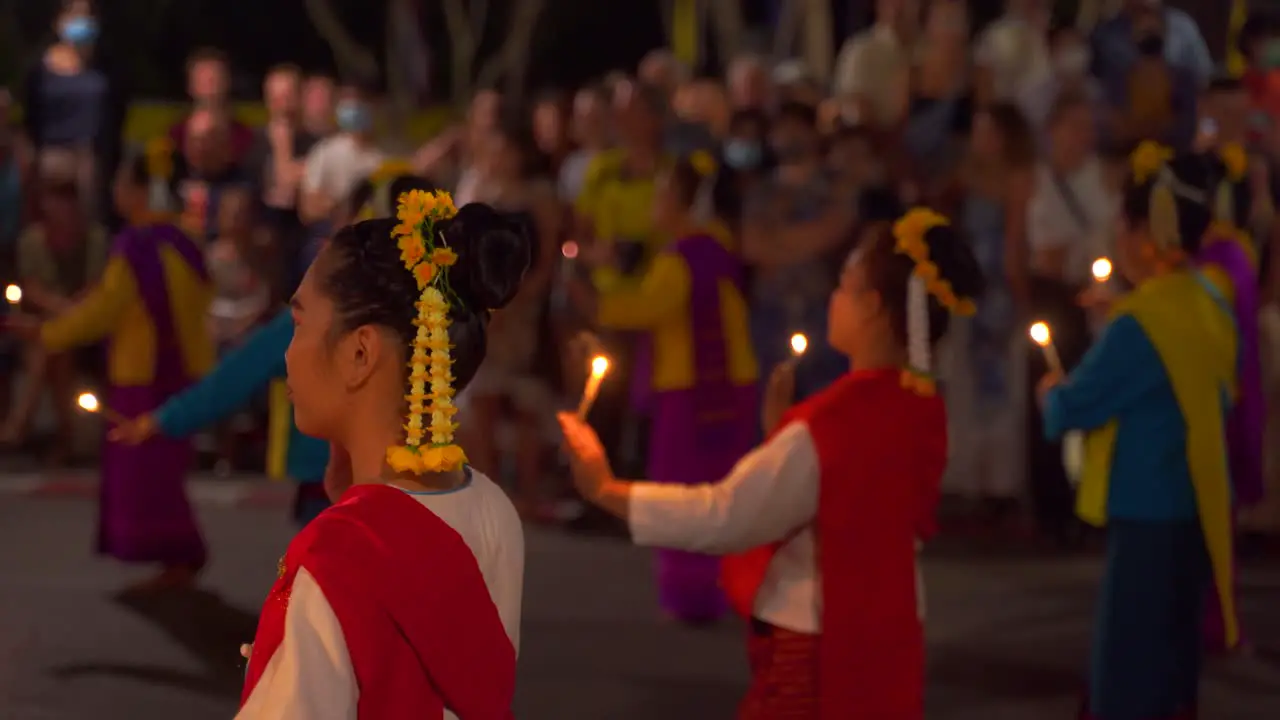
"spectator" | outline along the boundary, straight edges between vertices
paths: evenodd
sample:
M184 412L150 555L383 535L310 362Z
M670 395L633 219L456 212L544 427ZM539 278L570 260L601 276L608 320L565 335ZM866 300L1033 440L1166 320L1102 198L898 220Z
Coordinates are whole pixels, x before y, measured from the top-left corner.
M734 110L748 110L769 111L773 101L770 77L764 62L760 57L753 55L741 55L731 61L727 75L728 89L730 106Z
M202 48L192 53L187 62L187 79L188 93L193 103L192 114L202 111L214 114L218 125L225 128L229 162L239 164L247 157L255 138L252 129L235 118L229 95L230 85L230 71L226 57L222 51L210 48ZM187 146L186 135L191 129L188 116L171 128L170 135L175 147L182 148Z
M339 92L336 114L338 133L318 142L306 157L299 213L303 222L313 227L313 239L328 234L328 227L316 228L317 224L323 225L337 202L347 197L360 181L375 171L384 161L386 156L376 145L373 137L375 110L372 95L357 86L344 86Z
M876 148L876 136L869 128L862 126L840 127L830 139L827 154L827 172L832 181L833 192L840 202L846 202L854 208L866 192L887 182L888 176L883 160Z
M802 60L790 59L781 62L775 67L771 75L775 99L778 104L799 103L817 107L823 99L823 90L812 70Z
M532 129L538 150L548 160L552 175L556 174L569 153L571 146L567 117L568 100L562 92L552 90L544 92L534 103L531 111Z
M981 305L970 322L959 323L951 340L953 366L947 386L948 413L956 452L949 471L959 490L977 501L982 512L980 527L993 530L1015 520L1014 512L1026 478L1025 407L1023 402L1026 368L1025 330L1018 324L1030 311L1026 227L1036 159L1034 136L1020 111L1012 104L998 103L977 112L974 119L968 157L962 173L962 199L960 220L987 282Z
M336 132L335 107L336 83L332 77L321 74L312 74L304 79L301 89L301 124L306 133L315 138L322 139Z
M1047 130L1048 117L1059 96L1066 94L1082 96L1095 112L1097 122L1101 123L1102 93L1097 81L1088 74L1091 59L1089 46L1085 37L1078 29L1070 25L1061 25L1052 30L1049 37L1050 57L1050 70L1048 75L1021 94L1020 105L1029 122L1039 136Z
M100 28L90 0L65 0L55 20L57 40L46 48L26 78L23 102L26 133L37 157L45 151L64 150L73 153L75 160L75 180L79 186L77 196L95 217L109 215L108 177L121 158L123 129L127 108L127 98L122 77L115 73L101 48Z
M964 3L957 0L940 0L929 6L911 87L910 103L901 143L916 182L921 186L927 198L936 195L954 173L968 132L974 106L970 57L968 12Z
M811 338L825 338L827 301L836 279L834 256L850 234L854 219L852 203L837 202L825 167L814 108L799 103L781 106L770 131L769 143L778 165L746 201L742 243L743 259L757 271L750 301L752 336L763 379L769 377L773 367L790 356L789 337L799 331ZM846 362L824 343L812 343L797 372L797 397L802 399L818 391L849 369Z
M254 194L263 209L261 220L273 239L274 264L282 271L272 285L279 285L277 295L282 298L292 292L291 283L286 281L306 240L305 230L298 216L297 207L301 182L305 167L304 160L319 138L310 134L301 124L300 109L300 71L295 66L283 65L269 70L264 81L263 95L268 117L266 124L255 131L254 147L249 156L246 173L254 187Z
M666 48L651 50L642 59L638 67L637 78L640 83L650 86L660 91L665 95L667 103L671 103L677 90L691 78L691 71Z
M978 69L976 91L980 102L1015 101L1031 88L1043 82L1050 72L1050 56L1047 39L1051 9L1049 0L1006 0L1004 14L984 29L977 41L974 61Z
M751 188L772 169L772 154L768 145L769 117L760 110L746 109L736 111L731 118L721 151L725 164L737 173L739 196L744 197L752 195Z
M15 249L23 215L23 178L27 171L29 163L18 133L10 120L12 109L11 95L7 88L0 87L0 266L7 268L12 267Z
M211 241L217 236L219 211L223 192L232 189L243 188L249 184L241 166L236 163L231 128L225 115L212 109L198 109L188 116L183 134L184 143L174 185L177 190L182 210L181 226L188 235L199 242Z
M248 189L235 189L225 193L218 209L217 236L206 248L206 263L215 293L209 307L211 335L220 354L237 345L262 318L270 304L270 286L262 270L261 258L265 249L261 234L254 231L252 195Z
M490 141L493 133L498 130L504 97L494 89L479 91L473 98L468 110L466 124L461 133L451 139L450 152L454 159L453 177L444 185L454 187L454 202L460 205L472 201L479 191L478 184L480 173L479 166L485 162L484 154L491 145Z
M919 0L876 0L876 22L872 27L848 39L841 49L836 62L834 88L837 99L856 107L856 117L881 130L896 126L905 117L905 89L914 56L914 46L920 11Z
M1104 96L1113 119L1110 128L1112 141L1124 147L1145 139L1153 139L1176 148L1188 149L1196 131L1198 82L1194 69L1169 61L1170 53L1166 52L1167 34L1177 24L1175 10L1161 14L1157 8L1130 14L1125 26L1133 30L1132 42L1139 53L1125 68L1124 73L1107 73L1102 75Z
M578 91L574 99L573 112L569 130L576 147L568 156L560 167L559 186L560 198L571 204L575 203L582 189L588 167L597 155L609 147L611 138L608 117L608 98L601 87L589 86Z
M1153 47L1148 39L1148 52L1143 52L1141 44L1148 37L1140 33L1140 25L1149 25L1152 18L1162 31L1160 49L1154 54L1166 60L1170 66L1188 72L1195 89L1207 85L1214 71L1213 61L1198 27L1189 15L1178 9L1165 7L1162 0L1124 0L1120 12L1114 17L1099 24L1093 32L1093 74L1099 78L1105 86L1123 83L1133 65L1145 56L1150 58Z
M695 80L684 83L673 97L672 114L665 133L664 147L669 154L679 157L698 151L713 151L717 143L716 138L723 133L727 110L723 92L714 80Z
M106 262L108 245L107 230L86 215L76 177L77 159L69 150L62 155L45 152L39 172L36 221L25 229L19 241L17 264L25 305L37 309L41 317L51 318L70 308L81 293L98 281ZM28 353L25 371L28 383L4 426L3 437L6 443L19 444L23 442L46 390L51 396L56 422L57 436L51 461L58 465L67 459L64 453L71 447L74 416L73 396L79 371L93 369L87 360L94 357L92 348L88 353L72 351L50 354L34 350Z

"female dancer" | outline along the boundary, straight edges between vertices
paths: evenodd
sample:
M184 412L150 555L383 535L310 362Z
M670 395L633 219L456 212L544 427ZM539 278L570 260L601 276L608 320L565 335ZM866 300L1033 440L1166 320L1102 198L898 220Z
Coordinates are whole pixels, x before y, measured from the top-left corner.
M605 328L648 331L653 339L652 420L647 475L664 482L695 485L724 476L751 447L756 434L758 369L750 344L749 323L744 302L742 268L725 239L710 231L706 205L715 197L737 209L723 188L731 188L736 180L727 172L718 172L714 160L706 153L698 153L678 163L658 182L654 218L661 231L678 240L657 256L638 287L601 293L595 313L599 324ZM719 585L719 558L667 548L658 552L656 569L660 605L664 612L685 623L703 623L717 620L726 607Z
M1227 418L1228 450L1235 503L1241 508L1257 505L1263 498L1263 439L1267 414L1262 375L1259 317L1260 301L1258 253L1251 236L1244 228L1250 225L1253 195L1246 152L1238 144L1223 145L1210 159L1217 187L1211 187L1214 220L1196 258L1205 275L1213 280L1231 303L1237 325L1239 346L1238 391L1235 404ZM1210 590L1207 600L1204 619L1204 634L1207 648L1216 652L1227 650L1218 594Z
M114 440L137 444L159 433L170 438L185 438L234 414L275 381L285 376L285 353L295 333L292 314L286 310L277 315L222 358L218 364L202 381L169 399L157 409L111 432ZM297 485L293 508L294 520L304 526L330 505L321 485L329 459L328 444L299 432L285 401L289 434L282 447L269 449L269 457L283 453L285 472ZM413 176L400 176L382 184L362 183L343 206L351 209L338 227L348 224L358 208L367 208L371 216L388 217L394 213L387 199L412 190L428 190L431 183ZM386 193L379 189L385 184L391 189Z
M114 196L118 211L130 224L114 241L102 279L74 306L32 331L46 350L56 353L109 338L107 407L128 418L148 413L206 373L215 359L205 324L211 290L200 249L149 203L160 200L151 186L164 173L153 160L140 157L127 163L115 179ZM99 514L99 551L126 562L161 562L164 571L144 587L156 587L189 584L206 562L206 549L182 483L193 458L189 441L158 437L134 446L108 440L103 451Z
M1147 720L1195 717L1201 657L1200 621L1205 589L1212 581L1221 593L1225 644L1232 647L1238 639L1232 584L1231 493L1225 435L1227 403L1236 378L1237 342L1231 309L1219 289L1187 260L1198 252L1211 218L1208 168L1201 157L1180 156L1147 142L1133 155L1123 203L1123 226L1117 242L1117 266L1136 289L1113 306L1111 322L1068 379L1051 374L1042 379L1040 389L1046 435L1057 438L1070 429L1089 430L1077 509L1086 522L1107 525L1107 562L1097 615L1085 717L1112 720Z
M346 475L348 484L339 501L298 533L279 565L279 577L263 608L248 668L239 719L443 717L447 709L459 717L497 720L511 717L523 569L523 537L519 517L500 487L469 467L453 438L454 394L466 386L483 360L489 309L503 307L515 294L529 259L529 239L522 226L486 206L473 204L456 211L448 195L415 191L400 198L398 220L369 220L341 229L320 252L291 302L295 329L286 359L298 430L336 445L334 476Z
M560 415L576 482L586 497L627 521L637 543L705 552L750 552L725 559L724 586L736 608L751 618L750 655L753 681L738 716L744 720L770 720L784 717L914 719L924 718L924 642L915 559L917 542L934 532L934 510L948 453L945 410L928 374L932 345L946 333L952 312L971 313L982 280L971 252L941 216L922 208L908 213L887 232L864 243L850 257L830 301L829 343L850 359L853 370L824 391L785 411L795 392L790 363L772 376L763 414L771 438L734 466L723 479L699 486L616 480L593 431L573 415Z

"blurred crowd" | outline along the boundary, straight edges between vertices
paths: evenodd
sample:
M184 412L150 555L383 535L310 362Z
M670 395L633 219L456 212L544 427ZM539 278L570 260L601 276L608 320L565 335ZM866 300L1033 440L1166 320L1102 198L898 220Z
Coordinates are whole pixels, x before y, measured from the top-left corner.
M811 395L846 370L839 356L824 349L827 301L843 260L869 228L907 204L930 204L961 226L991 283L979 314L950 341L942 366L954 429L950 489L970 499L983 526L1021 532L1030 516L1037 530L1057 540L1072 535L1071 492L1059 460L1038 440L1025 334L1026 317L1054 316L1065 355L1077 356L1089 342L1090 319L1063 308L1092 282L1090 264L1110 254L1125 156L1137 140L1153 138L1178 149L1208 149L1235 142L1248 149L1254 199L1250 227L1264 257L1270 257L1280 141L1280 19L1260 13L1249 19L1238 42L1248 66L1242 76L1219 72L1194 21L1157 0L1131 0L1092 28L1055 16L1047 0L1009 0L1001 18L976 28L962 0L876 0L874 24L846 39L832 69L744 54L732 60L722 77L699 77L664 49L646 54L634 72L617 72L584 87L518 99L487 89L474 94L464 119L414 151L389 145L376 131L383 109L376 92L286 65L270 70L263 83L266 124L251 128L237 121L230 106L228 60L216 50L197 50L187 63L190 110L165 139L174 151L172 182L185 230L203 243L217 291L208 326L220 347L231 348L289 297L321 241L358 216L372 194L369 178L393 160L465 203L477 200L527 216L539 248L519 298L492 319L489 359L464 399L464 444L473 463L493 477L508 477L520 509L533 520L562 521L575 515L570 491L558 485L551 413L580 393L584 368L573 338L597 327L594 294L643 279L648 261L672 239L663 221L672 162L702 153L733 172L731 187L718 187L708 211L747 267L751 339L762 378L790 355L788 339L796 332L815 340L799 365L798 393ZM117 219L111 211L110 177L123 156L118 78L94 63L95 24L89 2L71 0L57 19L57 36L23 87L24 124L0 135L0 272L24 289L24 303L39 313L57 313L97 280ZM59 437L71 433L72 392L95 373L96 354L26 358L12 342L0 349L3 442L24 448L37 406L49 394ZM642 473L647 426L626 385L639 345L630 333L600 334L621 363L593 416L623 471ZM228 428L215 453L231 464L262 463L250 441L261 422Z

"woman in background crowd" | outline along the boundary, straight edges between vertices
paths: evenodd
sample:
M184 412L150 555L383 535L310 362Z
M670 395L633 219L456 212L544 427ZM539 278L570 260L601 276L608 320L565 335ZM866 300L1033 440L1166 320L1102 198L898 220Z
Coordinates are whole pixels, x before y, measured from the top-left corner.
M576 201L583 187L587 170L594 158L609 147L611 140L608 113L609 99L603 89L597 86L588 86L579 90L574 99L572 116L569 122L569 131L574 147L561 164L559 174L559 190L561 199L572 206Z
M71 307L83 292L98 281L107 260L108 240L105 228L90 220L82 202L75 172L75 158L68 153L61 156L65 161L58 168L53 161L60 156L46 151L36 190L37 214L35 222L27 226L19 240L17 259L18 278L23 290L24 305L35 310L44 318L54 317ZM95 370L97 347L50 355L35 347L27 354L26 373L27 383L4 427L3 441L12 445L23 444L47 389L51 400L57 429L50 455L50 461L57 465L69 459L73 441L73 426L76 412L73 395L78 374Z
M493 315L488 330L489 352L470 385L464 402L469 427L463 442L471 461L481 470L495 479L503 476L503 421L512 420L515 428L516 504L524 517L537 518L549 515L541 481L547 445L545 437L555 399L546 378L537 371L539 332L559 248L563 216L529 123L521 122L500 125L490 136L484 155L488 161L480 170L477 200L524 218L533 240L531 264L518 292L507 307Z
M972 72L968 39L969 25L968 12L964 3L957 0L941 0L928 6L925 35L911 81L910 104L901 139L902 149L907 154L914 182L926 198L935 199L953 176L955 168L962 156L973 112Z
M1025 332L1021 322L1027 317L1030 294L1026 229L1028 203L1034 184L1035 143L1027 122L1015 106L999 102L975 115L968 157L960 177L964 200L961 222L989 285L975 317L959 324L951 343L952 369L946 388L953 441L949 477L958 490L981 502L985 524L1011 522L1026 477L1024 435Z
M572 144L568 116L569 101L563 93L553 90L542 94L529 110L533 134L537 149L542 153L548 164L551 177L558 177L560 169L572 148Z

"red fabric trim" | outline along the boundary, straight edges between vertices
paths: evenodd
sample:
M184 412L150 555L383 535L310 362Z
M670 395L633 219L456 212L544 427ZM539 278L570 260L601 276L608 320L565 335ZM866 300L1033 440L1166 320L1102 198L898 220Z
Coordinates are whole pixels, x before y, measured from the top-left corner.
M348 490L339 502L307 526L291 543L281 583L290 582L300 566L313 575L341 624L360 692L358 712L362 720L396 720L412 709L413 716L437 716L447 707L468 720L509 720L514 692L516 657L473 554L459 534L420 503L399 490L381 485L357 485ZM257 669L252 661L243 699L247 699L281 636L283 613L268 600L258 633L268 650ZM254 662L260 657L255 643Z

